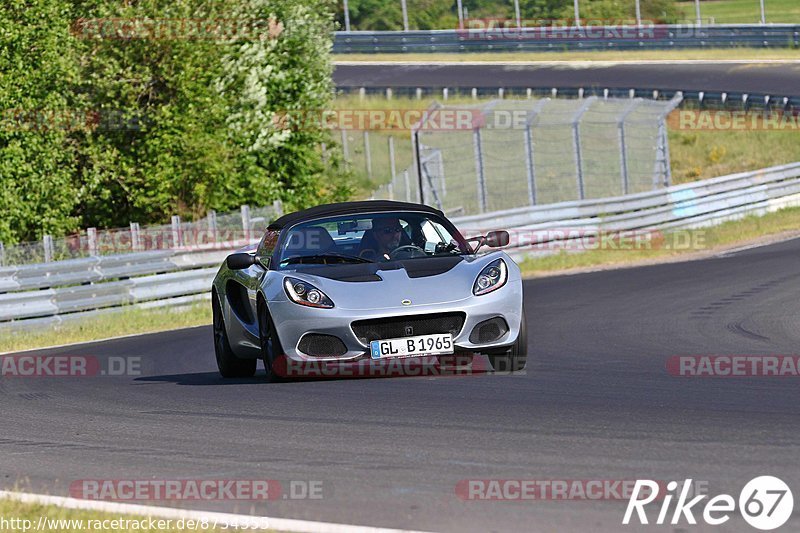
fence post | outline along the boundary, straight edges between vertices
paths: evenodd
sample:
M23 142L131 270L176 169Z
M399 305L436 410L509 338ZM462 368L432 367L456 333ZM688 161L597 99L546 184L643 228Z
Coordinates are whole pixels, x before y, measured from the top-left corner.
M411 201L410 181L410 177L407 168L404 172L404 177L406 193L406 201L410 203Z
M349 33L350 31L350 16L349 11L348 0L344 0L343 3L344 11L345 31Z
M87 228L87 240L88 252L90 256L97 256L98 254L97 237L96 228L92 227Z
M580 19L579 0L574 0L574 7L575 23L577 28L581 28Z
M627 158L626 121L628 117L643 100L637 98L626 105L617 122L620 155L622 186L622 191L623 195L629 194L629 172Z
M479 210L481 213L485 212L487 208L487 204L484 169L483 156L481 137L481 132L479 127L473 129L473 148L477 181L477 197Z
M364 129L363 135L364 139L365 161L367 175L370 180L373 180L372 165L370 148L369 137L369 131Z
M516 21L517 26L518 30L521 30L522 26L521 25L521 16L520 9L519 0L514 0L514 5Z
M139 224L135 222L130 222L131 242L131 249L135 252L140 250L139 231Z
M249 241L250 237L251 219L250 213L250 209L248 205L241 205L241 212L242 226L245 240Z
M391 181L394 182L396 177L396 165L395 156L394 139L391 135L388 137L388 141L389 161L390 165Z
M5 250L3 242L0 242L0 266L5 266Z
M528 115L524 132L526 156L526 165L528 184L529 201L530 205L536 205L537 202L536 191L535 161L533 139L533 126L536 119L546 104L550 102L549 97L538 101Z
M597 99L596 95L587 98L573 117L572 121L573 139L573 144L576 166L577 180L579 196L581 200L585 199L585 187L580 134L579 127L582 116Z
M276 214L276 218L284 215L284 211L282 202L279 198L278 200L273 201L273 210L274 210Z
M765 0L760 0L761 19L761 23L762 25L766 25L766 23Z
M327 146L325 142L321 143L321 156L323 164L327 165L328 163L328 157Z
M218 233L217 214L215 210L210 210L207 215L208 224L211 235L214 243L218 242Z
M347 135L345 129L341 129L341 140L344 160L347 165L349 162L349 155L348 142Z
M44 235L43 239L44 257L44 262L48 263L53 261L53 240L51 235Z
M462 0L457 0L457 5L459 24L459 29L464 29L464 22L463 11Z
M420 132L417 130L413 130L412 137L414 149L414 156L418 178L419 195L418 195L420 204L425 204L425 199L422 170L421 153L420 137L419 139Z
M174 214L171 218L172 233L173 243L173 248L177 248L182 246L181 231L181 221L180 216Z
M407 0L401 0L401 6L402 10L403 22L404 31L406 32L410 31L409 30L408 11L407 8Z
M696 25L699 27L702 26L701 12L700 9L700 0L695 0Z
M659 187L660 178L663 174L663 186L671 186L671 164L669 146L666 124L666 119L669 114L680 105L683 100L683 94L680 90L670 101L666 109L662 110L658 118L659 122L658 130L657 151L653 180L653 185L654 189ZM663 165L663 168L659 169L659 165Z

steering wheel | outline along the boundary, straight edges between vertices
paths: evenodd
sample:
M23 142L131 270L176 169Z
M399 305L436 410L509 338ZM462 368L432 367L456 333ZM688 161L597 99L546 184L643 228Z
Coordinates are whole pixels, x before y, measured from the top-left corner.
M422 257L427 255L423 249L418 246L414 245L404 245L395 249L389 253L389 257L393 260L398 258L397 256L401 253L407 253L409 254L408 258Z

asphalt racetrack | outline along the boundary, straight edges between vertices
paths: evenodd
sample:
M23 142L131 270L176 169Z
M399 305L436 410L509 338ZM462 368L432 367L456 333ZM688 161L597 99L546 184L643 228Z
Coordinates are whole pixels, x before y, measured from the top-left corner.
M141 358L142 375L121 377L3 378L0 382L3 419L0 435L0 473L3 487L67 496L71 481L85 479L236 479L317 480L323 483L322 499L308 501L151 503L321 521L437 531L754 531L737 514L723 526L621 526L625 501L468 501L456 494L458 482L473 479L606 480L702 480L711 494L737 494L748 480L760 475L779 475L800 497L800 382L797 378L685 378L668 374L665 364L671 355L797 354L800 337L800 239L699 261L540 279L525 282L530 358L528 373L518 376L483 374L473 376L346 379L268 384L261 378L223 381L216 372L210 326L49 350L41 353ZM798 510L783 530L798 530Z
M369 64L344 62L337 65L334 74L334 81L338 87L386 87L515 88L582 88L648 89L767 94L779 97L800 96L800 63L792 63L699 61L695 62L652 62L630 63L594 61L579 62L560 64L545 63L533 64L424 64L378 63Z

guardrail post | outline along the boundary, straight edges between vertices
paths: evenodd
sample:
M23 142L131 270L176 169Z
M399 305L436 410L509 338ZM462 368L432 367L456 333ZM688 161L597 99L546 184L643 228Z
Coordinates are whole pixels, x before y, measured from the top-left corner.
M87 240L88 252L90 256L98 256L97 235L96 228L91 227L87 229Z
M241 205L241 214L242 224L244 235L245 240L249 241L250 237L251 225L251 220L250 209L248 205Z
M140 251L141 247L140 245L139 224L136 222L130 222L131 240L131 245L132 251Z
M363 133L366 171L368 177L371 181L373 179L372 166L370 146L369 137L369 131L364 129Z
M53 240L51 235L44 235L43 238L44 258L44 262L48 263L53 261Z
M579 196L581 200L585 199L585 190L583 164L582 157L580 132L579 129L581 119L584 114L597 99L596 95L587 98L573 117L572 122L573 144L576 166L577 181Z
M473 148L477 181L477 196L479 211L482 213L486 211L487 207L486 188L484 170L482 144L480 127L473 129Z
M276 217L277 218L284 215L284 210L282 202L279 198L278 200L273 201L273 210L275 211Z

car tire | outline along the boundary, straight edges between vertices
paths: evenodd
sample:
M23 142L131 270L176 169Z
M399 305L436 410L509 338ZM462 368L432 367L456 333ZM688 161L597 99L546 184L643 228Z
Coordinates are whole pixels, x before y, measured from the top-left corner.
M261 355L266 375L268 381L274 382L281 381L282 377L275 370L275 356L282 353L282 348L278 339L274 324L268 311L265 304L260 303L257 310L258 318L260 346L261 350Z
M216 360L219 372L223 378L238 378L251 377L255 374L257 366L257 359L242 359L236 356L231 348L224 323L224 319L217 295L215 293L212 297L213 331L214 335L214 344Z
M503 353L489 354L489 360L495 372L514 372L523 370L526 366L527 360L527 321L524 309L523 308L519 335L513 345Z

